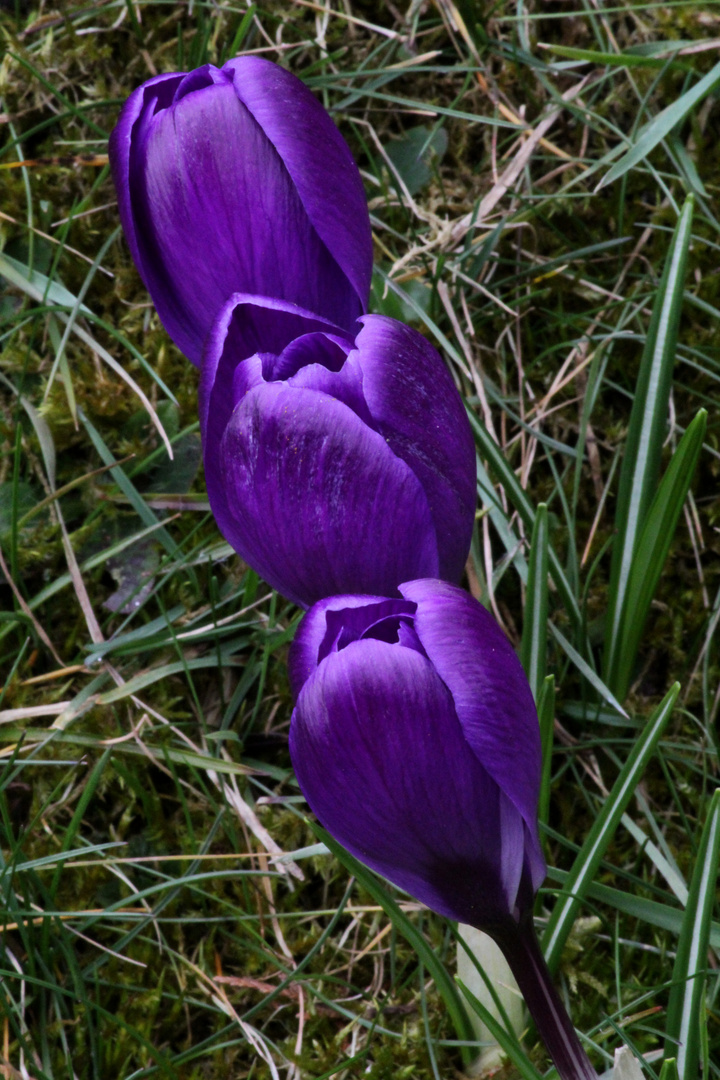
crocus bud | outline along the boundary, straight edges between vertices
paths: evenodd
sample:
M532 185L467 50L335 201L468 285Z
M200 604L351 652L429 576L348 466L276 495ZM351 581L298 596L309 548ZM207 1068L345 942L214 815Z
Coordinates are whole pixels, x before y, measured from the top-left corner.
M490 614L466 592L439 580L415 580L399 586L400 598L350 595L329 597L316 604L302 620L289 655L290 677L296 703L290 727L290 750L296 776L307 801L325 828L358 859L439 913L489 933L502 950L562 1080L598 1080L551 980L534 932L532 913L534 897L546 874L538 833L537 810L541 771L541 750L538 720L529 684L511 645Z
M235 292L242 291L292 301L347 329L366 308L373 263L368 209L360 175L347 146L330 117L300 80L271 62L257 57L240 57L218 69L210 64L190 72L156 76L137 89L127 100L110 140L110 156L121 220L135 262L169 335L192 362L199 365L204 340L222 304Z
M490 614L463 589L437 580L417 580L400 586L401 599L361 596L337 596L322 600L309 611L300 626L289 657L291 683L297 699L290 730L290 753L300 787L320 822L356 857L439 913L482 929L518 924L529 910L546 872L536 825L541 766L539 724L530 688L512 646Z
M458 581L468 554L476 499L476 470L473 439L462 401L439 355L419 333L394 320L372 314L359 319L356 337L290 304L236 295L224 308L209 337L200 382L200 415L207 489L213 513L224 536L246 562L286 597L305 607L328 595L349 592L395 593L398 583L411 577L430 576Z

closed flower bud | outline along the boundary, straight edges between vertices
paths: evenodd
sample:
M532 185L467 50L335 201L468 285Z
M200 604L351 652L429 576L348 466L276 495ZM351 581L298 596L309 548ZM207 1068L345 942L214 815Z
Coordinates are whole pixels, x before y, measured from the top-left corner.
M170 336L193 363L200 363L204 340L222 304L234 293L242 291L294 302L347 329L366 308L373 263L368 209L360 175L348 148L328 114L299 79L273 63L257 57L242 57L217 68L209 64L192 72L156 76L137 89L126 102L110 141L110 156L121 220L134 260Z
M423 575L458 581L468 554L476 499L476 467L472 436L463 403L439 355L419 333L394 320L374 314L362 317L355 337L292 305L237 295L225 307L209 337L200 383L200 414L207 488L211 507L224 536L247 563L286 597L305 607L326 596L348 591L393 594L401 581Z
M302 620L289 655L291 685L297 701L290 727L290 751L299 786L323 826L362 862L439 913L489 933L503 952L562 1080L598 1080L552 982L532 925L534 897L547 874L536 824L542 760L539 727L531 691L518 658L495 620L475 599L457 587L438 580L414 580L399 586L400 598L349 595L326 598L315 605Z
M291 681L297 701L291 724L290 749L299 786L322 824L356 857L437 912L480 928L501 931L524 920L546 872L537 830L537 806L541 768L539 724L530 688L513 648L491 615L469 593L438 580L417 580L399 586L402 599L361 596L335 596L315 604L302 621L290 654Z

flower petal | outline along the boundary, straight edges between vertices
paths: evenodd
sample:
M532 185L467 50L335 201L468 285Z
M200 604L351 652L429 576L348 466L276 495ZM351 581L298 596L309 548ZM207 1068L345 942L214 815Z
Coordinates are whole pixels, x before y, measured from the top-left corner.
M266 376L267 381L276 380L286 381L299 374L308 366L319 365L331 372L336 373L340 371L344 364L351 346L349 340L324 332L313 332L304 334L290 342L276 359Z
M110 145L122 219L136 263L168 332L188 358L199 365L204 340L223 302L234 292L242 291L290 300L350 328L366 304L371 265L369 219L360 177L348 149L329 116L298 79L260 58L243 58L220 70L209 65L188 74L153 80L130 98ZM351 207L358 214L358 190L362 198L361 216L353 223L338 224ZM322 190L308 199L308 187L322 175ZM356 266L349 278L336 260ZM329 155L321 165L315 160L318 150ZM241 100L244 85L251 109ZM328 179L336 163L340 173Z
M461 398L437 351L416 331L395 320L375 314L361 318L362 328L355 341L363 374L363 393L376 429L384 436L395 453L409 464L426 492L438 539L441 577L457 582L461 576L469 550L476 504L476 467L473 437Z
M523 669L509 641L494 619L479 602L461 589L439 581L414 581L400 585L400 594L416 603L415 629L432 664L450 692L467 742L490 775L521 813L533 838L534 875L543 864L537 831L537 805L540 785L541 763L540 731L534 701Z
M132 206L131 187L131 158L136 127L141 117L150 118L155 111L167 108L172 102L176 90L185 77L183 73L173 73L152 78L132 93L122 108L118 121L110 136L109 143L109 154L114 184L117 192L119 213L131 254L143 280L147 283L144 255L139 243Z
M223 71L233 71L235 89L281 157L290 175L310 221L355 292L356 302L348 295L346 315L341 315L339 306L332 309L307 305L348 329L367 306L372 270L372 243L367 202L359 172L346 143L322 106L296 77L271 62L258 57L242 57L225 63Z
M279 591L303 607L330 595L353 591L392 594L410 566L422 573L437 573L437 552L425 494L407 465L394 456L381 436L366 427L350 409L325 394L275 383L254 387L237 406L225 432L220 450L221 484L208 485L211 506L222 532L240 555Z
M249 359L259 353L280 354L295 338L321 331L341 333L333 324L287 301L239 293L230 297L220 310L207 339L199 386L199 413L207 487L211 502L222 500L222 493L216 490L221 482L219 456L220 444L234 407L240 399L240 395L261 380L261 363Z
M320 363L309 363L286 381L289 386L322 392L327 394L348 406L371 430L376 430L365 401L363 390L363 374L357 359L357 353L352 352L339 370L331 370Z
M427 659L415 651L373 640L363 640L327 657L303 686L291 721L290 746L294 768L303 793L322 824L361 861L442 914L479 927L505 921L513 911L523 858L522 820L468 748L449 693Z
M317 602L305 615L300 623L289 652L288 663L291 688L296 699L305 682L315 671L319 664L331 650L329 639L332 627L336 627L332 644L336 647L340 626L353 626L355 639L359 639L368 628L390 615L414 613L415 606L405 601L381 597L360 595L329 596Z

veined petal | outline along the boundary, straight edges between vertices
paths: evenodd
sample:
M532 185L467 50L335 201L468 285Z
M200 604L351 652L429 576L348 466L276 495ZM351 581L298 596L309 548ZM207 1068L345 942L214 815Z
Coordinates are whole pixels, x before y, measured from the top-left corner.
M291 723L290 746L294 768L303 793L322 824L360 860L443 915L477 926L488 926L505 920L513 911L522 860L522 820L468 748L448 690L427 659L413 650L373 640L362 640L328 656L302 687Z
M308 216L316 231L342 272L342 277L351 283L355 297L347 295L345 315L341 315L339 299L333 309L308 305L322 314L327 314L348 330L367 306L372 268L372 243L367 202L360 175L347 145L327 113L309 90L292 75L275 64L258 57L242 57L225 63L223 72L232 71L237 93L282 158Z
M469 746L500 788L518 809L534 839L534 866L542 859L537 831L537 805L540 785L541 753L539 725L533 697L521 665L509 641L494 619L479 602L461 589L441 581L413 581L400 585L400 594L416 603L415 629L433 666L451 693L459 721Z
M523 872L523 877L529 884L529 890L534 897L547 876L547 867L540 842L536 822L531 826L524 821L526 862ZM531 907L532 902L529 898L526 906Z
M376 430L364 398L362 370L357 360L357 353L353 351L339 370L332 370L319 363L309 363L286 381L289 386L323 392L344 403L371 429Z
M336 335L343 333L332 324L295 304L274 298L238 293L231 296L219 311L207 339L199 386L199 413L207 487L211 502L221 502L219 451L222 438L241 391L249 389L259 378L260 364L249 359L260 353L282 354L287 345L299 337L322 331ZM242 373L237 371L244 363L246 367Z
M327 636L328 628L327 620L329 614L349 612L353 609L375 608L384 603L394 603L383 597L353 594L326 597L315 603L303 617L298 627L288 655L288 664L290 683L294 698L296 698L305 682L315 671L321 659L320 652Z
M437 535L441 577L457 582L461 576L469 551L476 504L476 464L473 438L462 400L437 351L416 331L395 320L377 315L368 315L361 318L362 328L356 339L356 348L363 374L363 393L375 427L384 436L395 453L408 463L426 491Z
M338 373L343 366L351 347L349 340L329 333L317 332L306 333L290 342L276 358L271 368L266 375L267 381L275 380L286 381L301 374L308 366L320 365L329 372Z
M355 632L355 638L361 638L370 627L390 615L411 615L415 610L415 604L408 604L407 600L391 599L385 596L355 596L328 596L314 604L301 621L289 652L287 663L293 695L296 699L303 685L336 643L339 631L332 632L331 627L350 624ZM336 639L329 642L330 636Z
M312 225L285 165L258 123L238 98L231 81L192 92L152 118L142 161L138 163L133 202L141 248L145 244L145 266L151 278L148 284L163 321L181 349L197 364L200 360L203 342L222 304L232 292L244 291L290 300L324 316L340 314L352 324L358 303L351 315L347 310L348 283Z
M131 194L131 162L134 140L137 133L136 126L143 115L147 120L157 111L167 108L172 102L176 90L185 77L184 72L155 76L133 92L125 103L109 140L109 154L114 184L117 192L119 214L131 254L143 280L147 283L144 255L137 237Z
M418 481L406 464L394 455L380 435L366 427L350 409L323 393L272 383L255 387L238 404L224 433L221 449L221 483L207 487L213 511L223 534L237 551L266 580L293 601L307 607L320 598L349 591L392 594L410 566L421 568L419 573L437 573L437 552L427 501Z

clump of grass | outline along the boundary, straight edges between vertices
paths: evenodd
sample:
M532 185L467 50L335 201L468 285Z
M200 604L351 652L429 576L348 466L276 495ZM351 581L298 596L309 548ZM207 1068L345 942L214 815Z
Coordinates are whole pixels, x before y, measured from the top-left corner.
M714 855L717 771L719 559L717 293L717 103L709 92L688 113L681 104L713 67L714 13L703 5L597 5L572 11L501 3L485 13L471 3L337 5L137 2L50 8L3 4L3 167L0 410L0 638L2 970L0 1072L9 1077L309 1077L438 1078L464 1066L437 971L453 972L454 938L445 923L402 897L328 856L307 824L286 751L291 701L283 663L299 614L237 562L210 520L198 458L195 373L166 338L120 238L105 145L121 102L144 78L255 50L303 76L334 114L364 172L377 246L372 308L413 322L442 350L473 417L478 438L480 507L467 581L532 663L550 754L543 797L550 874L537 916L554 934L557 979L599 1068L623 1041L646 1058L646 1076L657 1076L665 1039L687 1007L704 1077L717 1074L717 951L720 931L696 868ZM611 558L624 505L654 494L701 407L709 410L691 494L678 501L679 522L644 625L621 677L607 667L609 601L618 593ZM623 496L622 467L641 425L632 405L674 232L688 193L696 204L683 244L687 266L669 291L678 321L665 398L657 397L656 472ZM597 187L664 109L675 105L677 123L612 183ZM548 1063L531 1030L504 1076L533 1076ZM627 799L618 792L637 748L645 750ZM595 864L584 846L594 829L602 839ZM686 948L709 938L692 971Z

